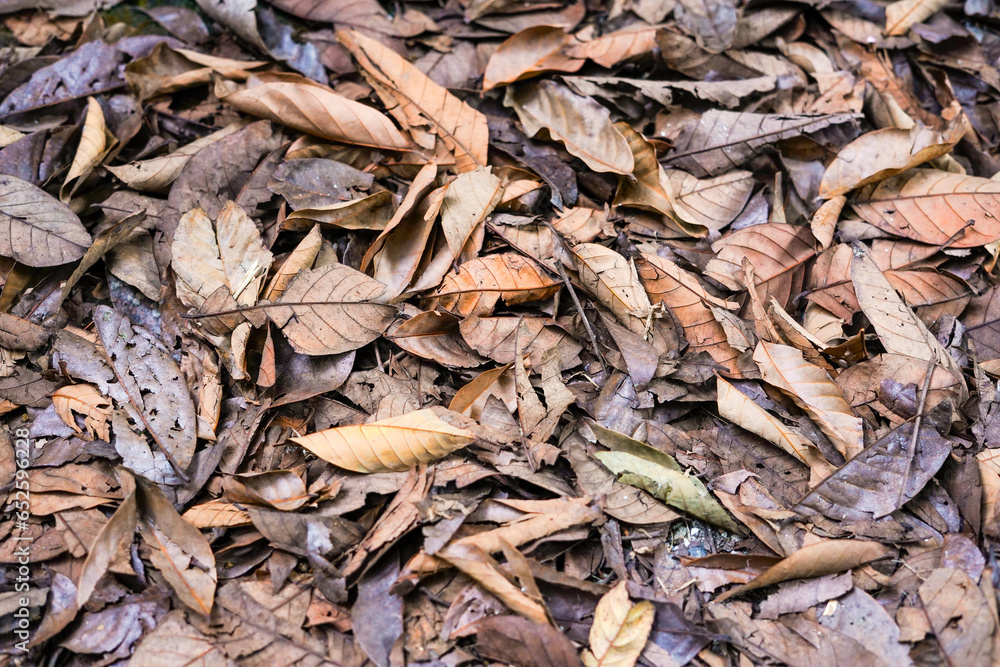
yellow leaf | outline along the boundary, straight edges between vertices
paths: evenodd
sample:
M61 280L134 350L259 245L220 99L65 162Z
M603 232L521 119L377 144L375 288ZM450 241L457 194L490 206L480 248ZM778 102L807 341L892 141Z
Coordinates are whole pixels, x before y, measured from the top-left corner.
M632 667L637 661L644 647L652 626L655 614L655 609L651 602L645 600L634 604L630 602L626 588L627 583L623 580L602 597L595 610L594 620L589 634L590 648L582 653L581 657L586 667Z
M434 409L424 409L369 424L338 427L291 439L320 458L347 470L365 473L406 470L419 464L436 460L473 442L473 433L467 429L457 428L440 418Z

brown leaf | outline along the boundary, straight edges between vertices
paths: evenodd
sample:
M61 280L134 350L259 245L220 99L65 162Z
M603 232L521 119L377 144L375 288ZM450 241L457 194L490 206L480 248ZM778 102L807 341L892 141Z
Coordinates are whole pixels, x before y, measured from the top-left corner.
M312 355L337 354L357 349L378 338L389 325L395 315L395 308L378 302L386 286L355 270L341 264L332 264L321 268L300 272L292 281L276 305L267 309L267 315L283 332L297 352Z
M438 136L455 156L458 172L467 172L487 165L488 128L485 116L432 81L421 71L381 43L354 31L342 31L337 34L338 40L350 51L394 118L404 127L409 129L415 144L429 150L434 148L434 136Z
M886 6L886 20L885 33L889 36L905 35L913 25L923 22L942 9L948 4L945 0L898 0Z
M635 265L620 254L601 245L592 243L577 244L572 248L574 263L579 273L582 285L601 303L611 310L622 323L635 333L645 334L647 327L647 321L651 316L652 308L645 290L639 280Z
M478 258L462 264L457 273L446 275L442 285L424 302L427 308L440 308L464 317L471 315L489 316L501 298L509 306L548 298L558 291L562 283L543 272L533 263L514 253L502 253Z
M653 52L656 46L656 39L657 27L638 24L612 32L582 43L572 44L566 50L567 54L576 58L586 58L606 68L610 68L624 61L642 57Z
M710 52L715 53L724 52L732 46L736 33L738 14L736 3L729 0L680 0L675 11L679 25L688 32L694 34L700 46Z
M507 88L503 104L514 109L529 136L535 136L543 129L547 130L550 136L564 144L569 153L581 159L594 171L627 174L632 173L635 163L628 143L611 122L610 113L593 99L580 96L553 80L545 81Z
M190 466L195 453L197 424L194 405L187 385L177 366L164 346L146 330L133 324L125 317L106 306L99 306L94 313L94 324L119 383L135 411L134 421L142 424L179 473L184 474Z
M789 580L815 577L845 571L890 555L894 550L876 542L859 540L824 540L799 549L748 583L729 590L715 601L722 602L736 595Z
M582 654L582 660L587 667L633 667L641 654L653 624L655 611L651 602L644 600L634 604L629 601L626 582L622 581L601 598L595 610L594 621L590 630L590 648Z
M43 267L60 265L80 259L92 242L91 236L83 226L76 214L53 197L35 185L13 176L0 174L0 255L12 258L29 266Z
M182 661L187 664L203 667L227 667L232 664L220 648L214 645L210 636L205 634L187 622L183 610L174 610L161 620L156 627L142 638L136 647L130 661L138 667L168 667Z
M477 637L476 652L489 659L522 667L582 667L573 644L566 636L549 625L533 623L522 616L487 616L475 625Z
M223 88L217 91L220 98L241 111L285 125L308 134L346 143L395 150L406 150L411 147L409 143L386 116L372 108L338 95L328 88L299 77L254 75L249 78L245 89Z
M992 664L992 635L995 630L995 621L985 598L973 580L962 570L942 567L932 571L919 588L919 597L925 614L947 660L951 663L978 667Z
M501 85L505 85L551 71L574 72L580 69L586 56L565 54L563 50L570 42L570 38L565 31L557 27L541 25L521 31L504 41L491 56L486 68L483 80L483 90L486 91Z
M743 164L751 159L767 146L779 141L817 132L831 126L852 122L852 114L799 115L758 114L711 110L701 116L699 120L685 127L665 161L668 166L684 170L699 178L718 175Z
M390 327L385 336L407 351L420 357L433 360L448 366L467 368L481 365L485 360L468 347L461 337L459 325L460 319L449 313L437 311L420 312L395 327ZM462 412L465 408L456 411Z
M1000 200L1000 183L988 179L930 169L916 169L898 175L863 189L851 203L853 209L862 219L886 232L931 245L950 245L957 248L966 248L980 246L1000 239L1000 222L990 214Z
M78 579L76 602L78 608L83 608L91 597L100 579L104 576L112 560L127 541L130 543L134 536L138 520L136 496L134 492L128 494L116 511L103 526L92 544L88 546L87 556Z
M784 391L814 420L842 454L849 459L864 448L862 422L844 398L838 386L824 369L807 362L800 351L792 347L760 341L753 355L766 382Z
M677 216L688 223L714 230L720 230L732 222L743 210L755 186L752 172L735 170L723 175L708 179L700 180L680 170L667 170L665 173L669 199Z
M742 262L744 257L749 259L755 270L755 284L764 303L774 297L783 307L801 291L804 280L805 263L815 255L814 240L809 228L778 223L768 223L748 227L732 233L712 245L717 255L711 259L705 269L705 274L734 291L742 289Z

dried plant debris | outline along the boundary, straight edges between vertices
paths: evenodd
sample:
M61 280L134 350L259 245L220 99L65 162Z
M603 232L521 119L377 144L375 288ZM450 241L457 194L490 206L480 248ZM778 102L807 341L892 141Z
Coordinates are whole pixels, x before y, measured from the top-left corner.
M672 667L1000 664L1000 383L1000 12L989 0L755 3L744 0L447 0L14 0L0 3L0 536L0 665L448 667Z

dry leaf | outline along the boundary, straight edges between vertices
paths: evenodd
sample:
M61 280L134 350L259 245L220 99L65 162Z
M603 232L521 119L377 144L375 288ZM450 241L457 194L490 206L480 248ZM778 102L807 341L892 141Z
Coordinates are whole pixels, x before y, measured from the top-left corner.
M0 175L0 256L9 257L29 266L37 267L56 266L80 259L93 241L75 213L46 192L32 184L14 176Z
M291 439L320 458L347 470L365 473L404 470L442 457L473 442L474 437L471 431L455 427L440 418L435 410L425 409L364 425L339 427Z
M634 264L616 252L598 244L586 243L577 245L572 248L575 263L582 285L616 315L618 319L632 331L644 335L648 327L648 320L652 314L651 306L645 290L639 280Z
M492 54L486 68L483 80L483 90L486 91L501 85L505 85L551 71L576 72L584 63L585 55L567 55L563 50L570 42L570 38L562 28L540 25L523 30L504 41Z
M905 35L911 27L928 19L947 5L947 0L898 0L886 6L886 22L885 33L889 36Z
M588 667L633 667L641 654L653 624L655 610L651 602L644 600L637 603L630 602L626 588L626 582L622 581L601 598L594 612L594 620L590 630L589 649L582 654L583 663Z
M549 298L563 285L560 281L549 276L530 261L514 253L502 253L477 258L463 264L457 273L446 275L441 285L425 303L425 307L443 309L464 317L470 315L489 316L501 298L509 306Z

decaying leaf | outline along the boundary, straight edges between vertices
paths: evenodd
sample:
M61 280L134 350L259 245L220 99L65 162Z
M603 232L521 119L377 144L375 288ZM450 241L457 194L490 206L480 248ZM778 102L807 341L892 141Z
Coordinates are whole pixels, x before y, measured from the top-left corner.
M640 281L634 264L619 254L598 244L586 243L572 247L574 262L579 272L583 284L600 302L611 310L623 324L636 333L644 334L648 326L647 320L651 317L652 311L648 296Z

